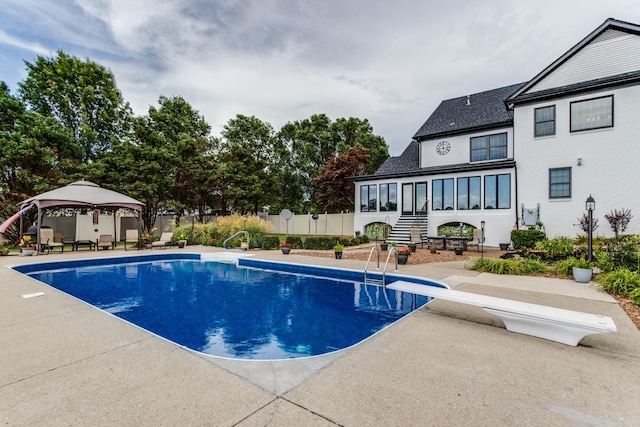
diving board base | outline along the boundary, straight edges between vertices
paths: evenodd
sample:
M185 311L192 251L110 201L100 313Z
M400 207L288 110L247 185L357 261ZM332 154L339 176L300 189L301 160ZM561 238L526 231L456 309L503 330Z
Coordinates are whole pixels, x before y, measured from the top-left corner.
M576 347L585 336L601 333L614 332L618 330L610 317L540 305L527 303L495 297L400 281L397 281L387 285L387 289L397 290L460 303L479 306L489 313L500 317L503 321L507 330L553 341Z

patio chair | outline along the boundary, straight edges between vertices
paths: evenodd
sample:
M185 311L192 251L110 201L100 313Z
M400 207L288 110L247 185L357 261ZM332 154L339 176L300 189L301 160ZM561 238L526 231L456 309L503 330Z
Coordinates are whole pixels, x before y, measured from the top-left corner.
M57 243L54 238L54 230L50 228L42 228L40 231L40 239L42 246L42 251L47 250L47 253L50 253L55 247L61 248L62 252L64 252L64 245L61 241Z
M153 241L152 243L152 247L162 247L171 246L171 242L173 237L173 232L163 232L159 240L157 241Z
M485 242L482 234L482 230L478 228L477 228L473 230L473 235L472 240L467 243L468 246L476 246L478 252L480 249L480 244Z
M126 231L124 244L125 252L127 249L127 243L135 243L137 247L139 243L139 233L138 229L127 229Z
M100 235L97 244L97 248L102 248L106 250L110 248L113 248L113 239L112 235Z
M410 242L414 244L421 244L421 247L424 247L424 244L421 233L421 229L416 227L412 227L411 229L410 227Z

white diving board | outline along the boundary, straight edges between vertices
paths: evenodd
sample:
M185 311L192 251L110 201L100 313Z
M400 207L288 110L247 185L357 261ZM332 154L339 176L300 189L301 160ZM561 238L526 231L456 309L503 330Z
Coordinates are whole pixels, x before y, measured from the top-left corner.
M488 312L501 318L507 330L575 346L587 335L600 333L615 332L617 328L611 317L534 304L437 287L412 283L404 281L396 281L386 286L387 289L402 291L444 300L479 306Z

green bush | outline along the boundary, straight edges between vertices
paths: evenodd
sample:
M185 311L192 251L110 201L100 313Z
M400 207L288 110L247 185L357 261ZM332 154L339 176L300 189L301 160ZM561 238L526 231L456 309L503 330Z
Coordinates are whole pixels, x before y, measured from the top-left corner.
M537 260L524 258L520 259L504 259L482 258L473 258L467 265L468 269L496 274L529 275L534 275L547 270L547 266L542 262Z
M280 241L278 236L270 235L266 235L263 239L261 248L265 250L278 249L280 246Z
M285 242L291 244L293 249L302 249L303 247L303 243L302 239L298 236L287 236Z
M640 288L640 274L625 268L622 268L600 276L598 281L608 292L616 294L629 295L636 290Z
M640 306L640 288L635 288L637 289L632 290L629 295L634 302L635 304Z
M307 237L304 241L303 245L304 249L325 250L333 249L334 245L339 241L339 237L312 236L314 237Z
M537 242L544 240L546 236L544 232L540 230L531 229L529 230L512 230L511 235L511 241L514 249L530 248L534 248Z
M547 258L567 257L573 255L574 251L574 244L573 239L566 237L561 237L557 238L549 239L544 239L539 241L535 243L535 249L544 251Z

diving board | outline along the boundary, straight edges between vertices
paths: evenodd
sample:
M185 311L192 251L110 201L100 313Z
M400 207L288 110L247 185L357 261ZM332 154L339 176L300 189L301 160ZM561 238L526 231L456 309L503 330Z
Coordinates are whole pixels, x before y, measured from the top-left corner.
M400 281L396 281L386 286L387 289L402 291L434 298L482 307L486 311L501 318L507 330L575 346L587 335L601 333L614 332L618 329L610 317L540 305L437 287Z

